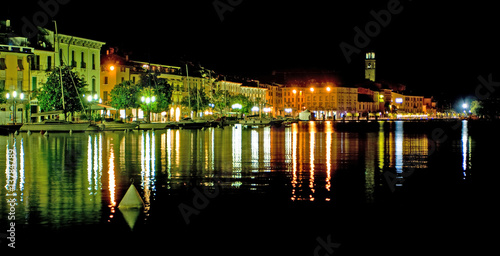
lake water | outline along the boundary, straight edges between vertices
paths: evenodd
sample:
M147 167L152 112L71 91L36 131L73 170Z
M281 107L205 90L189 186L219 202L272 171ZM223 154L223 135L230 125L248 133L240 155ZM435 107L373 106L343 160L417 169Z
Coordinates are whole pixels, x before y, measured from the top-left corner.
M156 248L193 255L214 252L226 255L337 255L366 252L380 252L395 254L438 248L444 252L466 246L475 252L477 248L471 242L484 242L480 227L489 224L492 191L488 185L493 180L498 153L487 148L499 142L498 136L487 136L478 129L471 130L468 120L432 123L398 122L379 122L368 133L339 128L333 122L306 122L283 128L244 128L239 125L223 129L114 132L63 134L52 133L47 137L37 134L0 137L0 166L5 167L5 173L0 179L1 248L8 248L11 224L15 225L15 248L71 249L86 246L113 250L131 247ZM130 185L134 183L145 204L145 210L123 211L116 208ZM336 245L325 248L329 242ZM17 204L9 205L14 198Z

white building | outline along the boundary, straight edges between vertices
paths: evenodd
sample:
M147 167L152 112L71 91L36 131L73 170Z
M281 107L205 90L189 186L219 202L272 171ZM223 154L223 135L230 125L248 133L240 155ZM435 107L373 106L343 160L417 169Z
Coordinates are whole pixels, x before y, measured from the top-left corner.
M35 50L31 66L31 81L30 92L34 91L41 87L46 81L51 71L60 66L69 66L73 67L73 71L77 72L81 78L85 80L88 86L86 90L93 95L100 92L100 54L102 46L106 43L89 39L63 34L56 34L52 31L43 28L39 28L38 43L34 46ZM35 99L31 99L30 105L32 106L31 113L37 113L41 110L37 106L38 102Z

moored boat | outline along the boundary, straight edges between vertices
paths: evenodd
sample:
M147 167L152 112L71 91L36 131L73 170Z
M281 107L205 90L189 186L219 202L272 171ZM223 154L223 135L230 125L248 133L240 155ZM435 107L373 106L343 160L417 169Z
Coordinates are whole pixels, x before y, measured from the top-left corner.
M137 123L125 123L121 121L113 121L109 122L103 122L103 123L99 125L101 131L120 131L131 130L135 129L138 125Z
M165 130L169 125L169 123L139 123L138 127L136 128L139 130Z
M7 135L11 133L14 133L20 129L22 125L20 124L9 124L7 125L0 125L0 135Z
M209 126L209 123L205 120L193 120L189 118L185 118L187 119L182 120L179 122L178 123L178 127L184 129L201 129Z
M246 120L241 120L240 119L239 124L249 126L266 126L271 125L271 120L269 119L244 119Z
M85 132L90 124L88 123L75 123L59 120L46 120L40 123L29 123L23 124L19 131L26 132L30 131L33 132L41 132L39 131L50 132Z

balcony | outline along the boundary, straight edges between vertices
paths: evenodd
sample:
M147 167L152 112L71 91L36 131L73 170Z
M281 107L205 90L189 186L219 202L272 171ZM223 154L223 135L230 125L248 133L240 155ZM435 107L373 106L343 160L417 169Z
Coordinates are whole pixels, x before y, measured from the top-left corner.
M18 53L33 54L34 52L34 48L29 47L25 47L9 45L0 45L0 51L5 52L13 52Z

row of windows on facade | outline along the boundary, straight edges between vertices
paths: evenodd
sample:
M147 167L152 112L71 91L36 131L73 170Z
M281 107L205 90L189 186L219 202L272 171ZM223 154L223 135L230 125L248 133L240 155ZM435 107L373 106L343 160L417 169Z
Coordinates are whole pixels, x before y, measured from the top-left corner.
M42 65L40 59L40 55L35 55L33 59L30 64L31 64L31 70L44 70L48 71L52 70L52 56L47 56L47 65L45 66ZM10 67L8 67L5 61L5 58L0 58L0 70L5 70ZM17 70L20 71L24 70L23 60L22 59L18 59ZM94 70L96 69L95 64L95 56L96 55L92 54L92 69ZM71 62L71 66L74 67L78 67L77 63L73 58ZM80 68L86 68L86 62L82 61L81 63L80 61ZM64 63L63 58L60 58L60 66L64 65ZM84 58L83 54L85 53L82 53L82 58Z
M323 102L323 96L318 96L318 98L315 97L317 96L313 96L312 99L312 101L316 101L317 100L321 102L322 100ZM325 96L324 99L325 101L335 101L335 96L331 96L331 100L329 96ZM293 98L285 98L285 102L295 102L295 98L291 97ZM302 96L301 98L297 98L297 102L304 102L304 98ZM354 101L354 99L350 99L352 98L346 96L346 101ZM343 96L339 96L338 99L342 101L344 100L344 98ZM311 96L307 96L307 101L311 101Z
M81 53L81 57L79 65L80 68L87 68L86 62L84 61L85 59L85 52L82 51ZM69 64L73 67L78 67L77 62L75 59L75 52L73 49L71 52L71 62L67 64ZM59 51L59 63L62 67L65 63L64 62L63 50L61 48ZM92 54L91 57L92 70L96 70L95 54Z
M423 97L416 98L412 97L406 97L405 100L408 101L423 101Z
M23 91L23 80L21 79L17 80L17 86L11 85L10 88L5 88L6 86L6 80L4 79L0 79L0 90L4 90L5 89L13 91L13 90L22 91ZM32 91L36 91L37 90L38 80L36 76L34 76L33 78L32 76L31 89ZM92 77L91 82L92 93L96 93L96 79Z
M5 58L0 58L0 70L6 70L8 68L6 63ZM17 65L16 67L18 71L20 71L24 70L23 60L22 59L18 59L17 61Z

